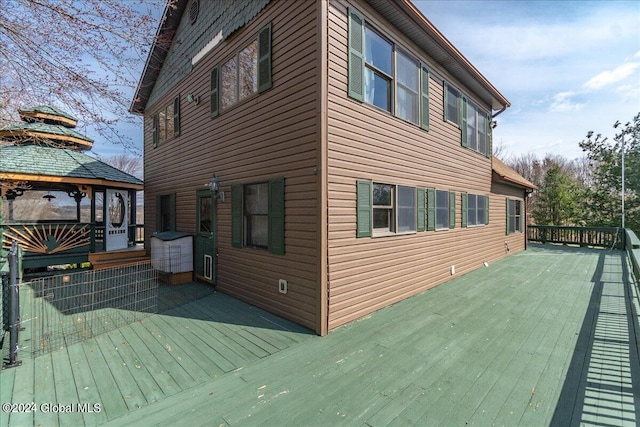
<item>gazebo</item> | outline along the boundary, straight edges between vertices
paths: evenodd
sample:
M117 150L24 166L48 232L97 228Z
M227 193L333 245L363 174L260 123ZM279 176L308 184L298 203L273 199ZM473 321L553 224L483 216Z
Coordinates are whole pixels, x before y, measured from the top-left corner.
M38 271L53 265L91 263L95 265L101 263L96 254L128 251L131 258L137 258L136 249L146 255L143 248L135 245L142 239L141 226L136 224L136 192L143 189L143 181L133 176L85 154L93 146L93 141L75 130L77 119L51 106L39 106L18 111L23 123L0 129L0 242L0 271L6 268L6 252L14 240L21 245L24 253L23 268Z

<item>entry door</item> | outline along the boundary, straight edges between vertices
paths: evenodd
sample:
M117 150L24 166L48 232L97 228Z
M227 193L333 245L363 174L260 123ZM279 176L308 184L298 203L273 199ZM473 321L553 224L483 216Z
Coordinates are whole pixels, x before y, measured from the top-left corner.
M215 284L216 254L216 216L215 201L210 190L198 190L197 195L197 223L195 247L195 267L196 277L207 282Z
M106 251L110 251L128 248L128 206L127 193L120 190L106 189L106 199L104 202L107 206L105 222L105 247Z

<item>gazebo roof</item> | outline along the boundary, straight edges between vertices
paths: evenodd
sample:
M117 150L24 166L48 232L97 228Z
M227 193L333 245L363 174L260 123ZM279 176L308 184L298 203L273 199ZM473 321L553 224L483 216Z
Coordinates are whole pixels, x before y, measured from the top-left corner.
M69 114L52 106L46 105L42 105L38 106L18 110L21 119L28 122L39 121L43 121L46 123L64 125L62 126L73 128L77 126L77 119Z
M137 178L105 163L76 150L31 144L29 145L12 145L0 147L0 179L16 181L23 181L101 185L143 190L143 182Z
M34 122L28 123L27 122L5 127L0 130L0 138L12 140L21 140L29 138L36 139L49 139L59 143L73 145L83 150L90 149L93 144L93 140L68 127L62 125Z

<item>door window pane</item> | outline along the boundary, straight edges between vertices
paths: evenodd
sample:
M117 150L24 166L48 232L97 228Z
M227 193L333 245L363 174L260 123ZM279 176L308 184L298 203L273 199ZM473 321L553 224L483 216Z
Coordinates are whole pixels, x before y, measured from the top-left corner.
M199 232L204 233L209 233L213 231L211 222L212 210L212 198L209 196L205 197L200 197L200 213Z

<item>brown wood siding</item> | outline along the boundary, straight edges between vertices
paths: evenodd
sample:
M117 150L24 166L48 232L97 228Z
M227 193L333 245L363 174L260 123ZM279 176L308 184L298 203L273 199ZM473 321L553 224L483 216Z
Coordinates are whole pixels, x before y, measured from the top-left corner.
M224 41L195 66L189 75L160 100L147 109L145 121L145 226L147 242L155 228L156 195L176 193L177 217L177 230L195 234L196 218L196 189L203 189L214 172L220 180L227 199L217 207L218 265L218 289L313 329L317 328L318 245L317 160L318 140L317 121L317 9L304 2L287 2L277 1L270 4L255 18ZM266 251L247 248L231 248L231 184L263 182L276 177L285 177L285 255L273 255ZM213 67L222 63L253 40L260 29L272 22L272 88L223 111L215 118L210 118L210 72ZM181 94L181 136L153 147L151 139L151 117L159 107L173 99L177 94ZM278 292L278 279L287 279L289 292L285 295ZM200 101L198 105L186 101L187 94L199 95Z
M489 107L480 103L459 83L449 77L407 39L396 31L365 3L356 1L338 0L330 2L328 32L329 53L328 112L328 302L329 330L451 279L451 266L455 265L456 275L463 274L505 256L505 240L509 240L510 254L525 248L523 234L506 236L505 192L512 197L515 189L496 186L497 195L492 193L491 160L476 152L461 147L461 134L458 126L443 121L443 78L453 83L487 111ZM353 6L384 35L430 66L430 131L425 131L373 106L357 102L347 96L347 6ZM451 230L431 231L386 237L356 238L356 182L359 178L384 183L456 191L456 228ZM490 196L490 225L461 228L460 192Z

